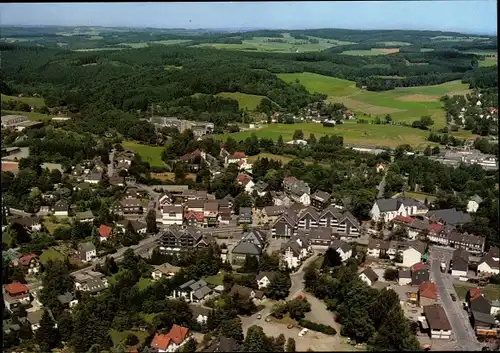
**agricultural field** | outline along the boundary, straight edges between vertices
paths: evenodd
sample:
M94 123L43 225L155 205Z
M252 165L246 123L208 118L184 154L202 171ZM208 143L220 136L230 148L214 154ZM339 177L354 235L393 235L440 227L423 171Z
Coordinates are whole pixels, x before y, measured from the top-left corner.
M175 173L169 172L164 172L162 173L151 173L151 177L154 178L164 181L174 181L175 179ZM194 173L187 173L185 177L186 179L190 179L194 181L196 180L196 174Z
M27 116L29 120L34 121L40 121L51 120L52 116L35 112L28 112L14 111L2 110L2 115L22 115Z
M406 122L410 123L425 115L430 115L435 122L432 128L439 129L445 125L445 113L439 100L442 95L464 94L469 92L468 85L458 81L454 81L432 86L426 86L397 88L389 91L378 92L366 91L356 87L354 82L346 80L310 73L295 73L291 74L279 74L280 78L287 82L294 82L297 78L308 91L328 94L328 101L342 103L359 115L365 115L364 119L376 116L384 117L387 113L391 115L393 121Z
M308 38L318 40L318 43L313 43L303 40L298 40L290 36L286 36L283 38L279 38L287 42L269 42L269 40L274 40L278 38L261 37L253 37L252 39L244 40L243 39L242 44L207 43L205 43L194 45L194 47L209 47L217 49L227 49L249 51L280 52L307 52L320 51L334 46L351 44L353 43L315 37L310 37Z
M376 146L394 148L399 145L407 143L418 149L422 150L428 145L434 145L436 144L426 141L430 131L426 131L409 127L394 125L358 124L353 121L349 121L344 124L333 127L323 127L322 124L312 123L288 124L273 124L267 125L263 128L250 131L246 131L216 136L219 138L224 139L230 136L238 140L243 140L255 133L259 137L270 138L276 141L281 135L285 141L293 139L294 130L302 130L307 137L312 132L317 138L324 135L338 135L344 137L344 144L352 144L366 146Z
M116 50L123 50L128 48L121 47L117 47L111 48L108 47L104 48L95 48L77 49L73 51L80 52L89 52L98 51L102 51L109 50L107 51Z
M248 94L236 92L223 92L216 95L224 98L229 98L238 101L239 107L241 109L255 110L258 105L263 97L263 96Z
M160 167L164 166L164 163L161 158L164 147L143 145L133 141L123 141L122 145L125 149L129 149L141 156L142 160L148 162L151 166L155 166Z
M488 67L498 65L498 57L496 56L492 56L490 57L486 57L484 61L479 61L479 67Z
M26 103L32 107L40 107L45 105L44 99L40 97L22 97L10 96L2 94L1 95L1 101L6 101L13 100L22 102Z
M174 39L172 40L165 40L146 42L126 43L121 43L118 45L136 49L137 48L141 48L148 47L150 42L151 44L166 45L173 45L190 42L191 40Z
M363 56L364 56L385 55L399 52L399 48L389 48L383 49L377 48L373 48L369 50L350 50L344 51L341 53L342 55Z
M278 77L285 82L292 83L298 80L308 91L325 94L329 96L349 96L361 91L355 86L355 82L313 73L305 72L303 73L286 73L278 74Z
M411 43L398 41L387 41L385 42L379 42L379 44L382 44L389 47L407 46L412 44Z

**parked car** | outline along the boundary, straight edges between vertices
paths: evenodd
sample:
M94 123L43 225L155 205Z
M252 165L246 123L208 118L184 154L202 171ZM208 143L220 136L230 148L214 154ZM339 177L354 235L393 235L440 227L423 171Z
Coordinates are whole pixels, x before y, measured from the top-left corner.
M287 325L287 329L292 329L295 325L291 323Z
M452 292L450 295L453 301L456 301L457 298L456 297Z
M260 321L261 317L261 314L258 314L257 316L257 320L258 318Z
M303 328L298 334L299 337L303 337L309 330L307 328Z

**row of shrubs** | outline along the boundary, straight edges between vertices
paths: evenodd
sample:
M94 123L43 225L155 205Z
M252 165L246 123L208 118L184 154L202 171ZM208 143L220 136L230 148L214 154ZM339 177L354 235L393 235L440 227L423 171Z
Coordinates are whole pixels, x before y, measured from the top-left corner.
M328 325L320 324L304 319L300 319L302 320L299 320L299 325L302 327L307 328L311 330L323 333L330 335L335 335L337 332L334 328Z

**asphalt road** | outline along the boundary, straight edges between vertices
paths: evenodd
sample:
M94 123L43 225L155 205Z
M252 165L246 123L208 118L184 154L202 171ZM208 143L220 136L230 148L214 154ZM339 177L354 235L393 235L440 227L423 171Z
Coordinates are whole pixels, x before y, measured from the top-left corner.
M111 177L113 174L113 166L115 151L114 149L109 153L110 164L108 164L108 168L107 173L108 173L108 177Z
M317 254L320 252L314 251L312 255L304 261L298 270L290 275L291 285L288 298L286 299L289 300L295 298L298 294L304 290L304 285L303 281L304 269L312 262L318 258Z
M477 340L473 329L469 322L468 315L465 310L463 310L461 301L457 300L455 303L451 298L452 292L458 299L458 296L453 286L452 280L450 276L441 272L440 267L441 259L436 257L432 258L432 251L430 260L431 266L431 275L435 283L444 309L447 315L453 331L453 334L457 343L457 350L468 351L477 351L481 350L481 346Z

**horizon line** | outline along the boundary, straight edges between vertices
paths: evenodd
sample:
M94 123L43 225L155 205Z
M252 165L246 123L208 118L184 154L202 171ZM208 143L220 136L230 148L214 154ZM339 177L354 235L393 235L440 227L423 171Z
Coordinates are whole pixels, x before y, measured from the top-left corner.
M258 30L279 31L292 30L294 31L305 30L332 29L337 30L370 31L417 31L446 32L462 34L479 35L485 35L493 37L497 37L497 33L493 34L487 31L483 32L472 32L472 30L450 30L428 29L393 28L346 28L324 27L289 28L277 28L255 27L210 27L190 28L176 27L172 28L148 26L121 26L91 25L65 25L43 24L0 24L0 27L71 27L89 27L111 28L144 29L175 30L244 30L253 31Z

